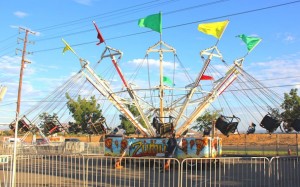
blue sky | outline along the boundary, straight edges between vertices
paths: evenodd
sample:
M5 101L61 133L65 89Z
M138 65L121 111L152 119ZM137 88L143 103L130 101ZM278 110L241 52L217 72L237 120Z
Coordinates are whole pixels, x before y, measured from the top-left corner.
M97 62L105 45L96 46L97 41L96 34L92 21L95 20L102 33L108 45L123 51L123 56L120 65L124 73L128 68L128 63L136 61L143 58L147 49L159 40L159 34L155 32L146 32L150 29L137 27L138 19L161 11L163 16L163 30L162 39L175 48L182 62L193 71L198 72L201 68L201 60L199 56L200 51L215 44L216 38L200 33L197 29L198 23L231 20L218 45L220 50L227 62L231 62L235 59L244 55L247 51L244 43L236 35L241 34L260 37L264 40L253 50L247 58L244 67L252 75L259 80L264 80L264 84L270 86L279 86L274 88L280 94L287 92L292 88L300 88L300 49L299 44L300 40L299 15L300 1L275 0L271 1L226 0L222 1L207 0L203 1L187 0L169 0L144 1L132 0L128 1L78 0L51 0L38 1L30 0L24 1L18 0L0 2L1 9L0 14L1 23L0 36L0 84L9 87L6 95L0 103L1 114L4 110L7 117L1 116L0 123L10 121L16 107L17 93L21 52L15 54L16 48L22 49L22 43L17 44L17 38L24 38L24 32L19 33L18 28L23 27L34 31L37 35L29 35L29 41L35 41L34 45L28 43L27 52L34 52L26 57L33 63L26 65L24 72L22 96L21 113L26 111L32 103L39 101L81 68L76 57L71 53L62 54L63 45L61 38L65 39L80 56L92 62Z

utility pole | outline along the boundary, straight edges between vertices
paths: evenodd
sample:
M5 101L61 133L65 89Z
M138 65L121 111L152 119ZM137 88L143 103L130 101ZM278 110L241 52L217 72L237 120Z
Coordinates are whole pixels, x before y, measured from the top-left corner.
M18 43L20 39L22 42L23 40L23 50L17 49L16 50L16 55L18 50L22 52L22 56L20 72L19 83L18 93L17 104L17 108L16 110L17 114L20 114L20 110L21 94L22 87L23 73L25 67L25 63L31 63L30 61L26 60L25 56L27 55L25 54L29 54L31 53L27 53L26 50L27 43L34 43L28 41L28 34L32 34L35 35L35 33L27 29L20 27L19 28L19 34L22 31L26 32L25 33L25 37L24 39L18 38Z
M16 48L16 53L17 55L17 51L22 51L22 56L20 72L19 84L18 93L17 107L16 112L15 127L14 132L15 130L14 137L14 142L13 161L13 168L11 182L12 185L10 186L15 187L16 185L16 164L17 146L18 128L18 123L20 111L21 92L22 86L23 71L25 66L25 63L30 63L29 61L25 59L26 53L26 47L28 40L27 40L29 32L31 34L35 34L35 33L27 29L19 27L19 34L21 30L22 31L25 31L25 37L24 39L18 38L18 42L20 40L22 40L24 44L23 46L23 50L17 49Z

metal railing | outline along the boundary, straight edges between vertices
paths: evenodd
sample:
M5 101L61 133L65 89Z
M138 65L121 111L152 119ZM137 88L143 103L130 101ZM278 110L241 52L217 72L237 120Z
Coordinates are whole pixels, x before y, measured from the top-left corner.
M299 176L300 172L300 158L298 157L274 157L270 159L270 168L269 172L270 176L269 180L270 182L270 186L283 187L289 186L288 187L294 186L292 187L300 186L300 180Z
M12 165L12 156L10 155L0 155L0 187L5 186L7 185L5 184L10 184L12 180L11 175L12 177L11 173Z
M194 186L213 187L234 186L238 187L242 186L265 187L283 187L287 186L292 187L300 187L300 182L299 174L300 170L300 157L274 157L270 159L263 157L245 157L211 158L191 158L180 160L173 158L138 158L126 157L122 158L120 163L117 168L117 162L121 157L109 157L92 155L68 154L66 155L20 155L17 157L16 170L16 186L70 186L74 187L91 186L112 186L155 187L159 186L164 187L187 187ZM12 164L12 160L10 155L6 156L1 156L5 157L0 164L0 186L11 186ZM166 161L170 161L170 166L164 169Z
M241 186L245 187L250 186L268 186L268 175L269 161L267 158L259 157L233 157L231 158L219 158L207 159L203 158L195 159L187 159L183 160L182 164L181 173L182 173L181 186L201 186L237 186Z

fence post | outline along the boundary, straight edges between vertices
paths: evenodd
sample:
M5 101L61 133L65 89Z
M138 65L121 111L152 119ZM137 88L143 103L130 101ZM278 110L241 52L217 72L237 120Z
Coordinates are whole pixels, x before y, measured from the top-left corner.
M278 134L276 134L276 155L279 156L278 149L279 149L278 146L278 142L279 142L278 138Z
M13 157L13 168L11 182L11 186L14 187L16 183L16 167L17 157L16 159L17 155L17 146L18 130L18 125L19 115L17 111L16 112L15 125L14 142Z
M245 136L245 140L244 145L245 143L244 147L245 151L245 155L247 155L247 150L246 146L247 148L246 144L247 140L246 136L246 132L244 135Z
M296 131L296 150L297 154L296 154L298 157L298 133Z

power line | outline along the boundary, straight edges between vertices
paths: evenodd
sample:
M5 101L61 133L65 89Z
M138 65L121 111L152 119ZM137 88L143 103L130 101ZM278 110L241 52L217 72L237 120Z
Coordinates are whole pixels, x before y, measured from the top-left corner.
M299 0L297 1L296 1L280 4L270 6L241 12L229 14L221 16L199 20L191 22L185 23L180 24L166 27L163 27L164 31L166 29L170 29L180 27L197 23L202 22L209 21L222 18L232 17L244 14L252 13L254 12L266 10L289 5L293 4L298 3L300 2L300 0ZM133 36L134 36L147 33L153 31L143 31L145 32L130 33L132 34L123 35L110 38L106 38L106 40L112 40L126 37ZM57 47L49 49L44 49L36 51L33 53L37 53L41 52L55 50L63 48L61 47ZM136 19L134 20L128 21L116 24L115 24L108 26L103 27L105 28L110 27L126 23L132 22L138 20ZM68 36L77 34L87 32L94 30L95 29L88 29L90 30L81 31L74 33L68 34ZM71 46L79 46L93 43L97 40L94 41L86 42L73 45ZM167 14L171 14L176 13L180 11L186 10L189 8L185 8L183 9L182 9L166 13ZM58 36L56 37L49 38L52 39L57 38L63 36ZM213 3L222 2L224 1L217 1Z
M80 19L71 21L69 22L65 22L63 23L50 26L39 29L34 29L36 30L40 31L38 32L44 31L56 29L62 27L66 27L71 25L78 24L86 20L99 17L102 16L102 17L106 15L107 16L119 15L123 14L127 12L130 12L131 14L135 12L134 10L145 9L149 8L150 7L160 6L164 4L174 3L175 2L180 0L170 0L166 1L158 2L160 0L154 0L148 2L135 5L123 8L108 12ZM1 43L17 36L17 34L16 34L0 41L0 43ZM83 28L82 26L79 28ZM92 30L91 28L90 32ZM142 8L137 8L140 7ZM3 50L2 48L1 51Z
M75 24L80 23L87 20L93 19L99 17L114 15L120 15L129 11L131 12L134 10L149 8L151 6L159 6L163 4L171 3L175 2L174 0L170 0L166 1L158 2L160 0L153 0L155 1L150 1L148 2L135 5L123 8L118 9L113 11L107 12L100 14L83 18L76 20L55 25L46 27L40 29L36 29L34 30L42 31L54 29L56 29L59 27L66 27L66 26ZM136 7L140 7L142 8L135 9L133 8L138 8ZM150 6L143 7L145 5L149 5ZM150 4L155 3L152 5ZM175 0L177 1L179 0Z
M153 0L155 1L150 1L148 2L135 5L119 9L101 14L80 19L72 21L46 27L39 29L34 29L37 30L40 32L43 31L56 29L62 27L66 27L72 25L78 24L86 20L96 18L101 16L104 17L114 16L121 17L117 15L122 15L128 13L132 14L140 10L148 9L152 7L161 6L165 4L173 3L180 0L171 0L165 1ZM67 34L67 36L69 35L73 35L82 33L83 32L87 32L94 31L94 29L88 29L90 30L81 31L74 33ZM39 40L35 40L38 41L42 41L51 39L60 38L61 36L62 35L58 36L57 36ZM1 41L5 41L16 36L17 35L13 35L5 39ZM6 50L10 48L11 48L11 46L9 47L4 47L5 49ZM82 28L83 28L83 26L79 27ZM3 49L0 50L3 51ZM127 23L126 21L125 24ZM73 28L72 31L74 30Z
M240 89L236 90L238 89L226 90L223 92L235 91L250 90L259 89L272 88L287 87L300 86L300 84L291 84L289 85L285 85L271 86L267 86L260 88L254 88Z
M179 24L180 25L171 26L163 28L163 29L167 29L177 27L193 24L201 22L214 20L217 19L231 17L240 15L245 14L251 13L264 10L271 9L284 6L290 5L296 3L300 3L300 0L299 0L297 1L296 1L280 4L266 7L260 8L255 9L241 12L229 14L221 16L210 18L202 20L195 21L187 23Z
M172 11L163 14L165 15L177 13L183 11L185 11L201 7L217 4L225 2L230 0L220 0L209 3L201 4L185 8ZM138 19L132 19L134 20L130 20L113 24L105 26L102 26L101 29L106 28L115 27L113 26L118 26L130 23L137 22ZM79 31L77 32L69 33L63 36L68 36L73 35L84 33L94 31L94 29L88 29L86 30ZM56 35L51 37L38 40L35 41L43 41L52 39L61 38L62 36L63 35ZM130 12L131 14L135 12ZM82 28L82 27L83 26L79 27ZM72 31L74 30L73 28Z
M19 34L15 34L11 36L10 36L7 38L0 41L0 43L4 43L3 42L8 40L12 38L14 38Z

